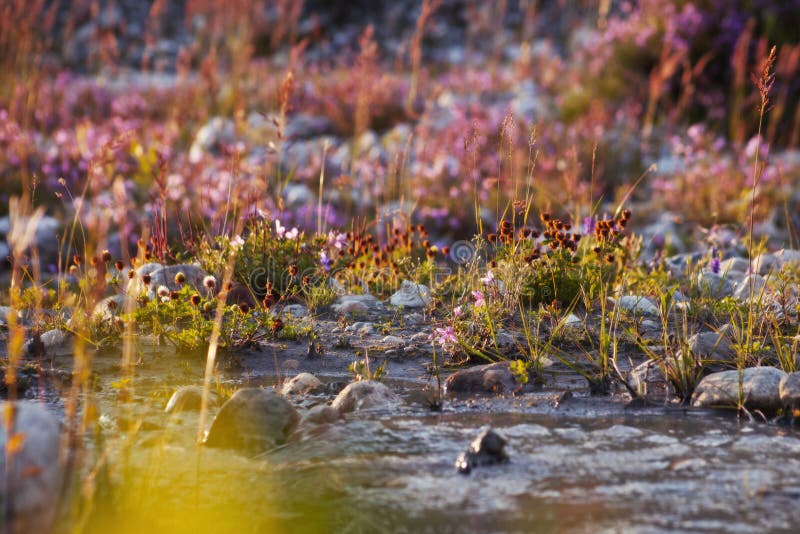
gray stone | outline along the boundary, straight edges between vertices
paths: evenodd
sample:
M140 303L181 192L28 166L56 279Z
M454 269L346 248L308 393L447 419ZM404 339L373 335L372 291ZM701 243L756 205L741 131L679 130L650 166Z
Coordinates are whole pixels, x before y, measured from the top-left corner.
M402 346L406 344L406 340L398 336L388 335L379 340L379 345L386 347L395 347Z
M431 301L430 289L426 286L422 284L417 284L406 280L402 282L401 286L390 298L390 303L394 306L402 306L408 308L414 308L423 307L429 305Z
M493 393L500 394L513 392L519 389L520 385L511 371L509 362L499 362L490 364L479 365L459 370L448 377L445 382L445 388L448 393Z
M675 222L677 218L674 214L668 213L662 213L656 221L647 225L639 232L642 237L644 246L642 253L642 257L644 261L648 261L654 257L657 252L672 249L673 251L681 253L686 249L681 239L678 224Z
M308 313L308 309L304 305L300 304L290 304L283 307L282 313L291 315L295 318L301 318L305 317Z
M735 285L735 289L734 296L738 299L745 302L749 301L751 294L755 303L756 303L763 299L765 293L767 281L763 276L754 273L745 277Z
M45 356L51 357L68 356L74 354L74 342L72 334L60 329L52 329L41 334L39 338ZM37 348L33 340L28 340L23 347L24 352L32 355L36 352Z
M58 233L61 227L61 223L56 218L44 215L36 223L32 238L26 252L35 245L39 259L39 264L43 272L47 272L47 266L57 264L59 257L59 239ZM9 216L0 217L0 242L5 243L5 250L0 251L6 253L0 256L0 266L4 266L6 257L10 255L11 251L11 243L6 242L8 235L11 230L11 226ZM23 217L19 223L23 229L29 224L30 219Z
M291 209L295 209L302 206L313 204L317 198L314 192L305 184L299 184L291 183L286 185L282 193L287 208Z
M780 388L781 380L788 375L782 371L772 367L753 367L742 370L742 400L745 408L772 411L781 407ZM738 369L710 374L703 378L696 388L692 400L692 405L698 407L739 407L739 390L740 378Z
M310 373L302 372L295 376L291 379L284 383L281 392L284 396L295 395L303 395L311 392L321 387L323 384L317 377Z
M92 315L93 318L105 321L109 321L123 313L124 313L125 299L125 295L112 295L101 300L96 304L93 310Z
M653 360L648 360L633 368L628 372L627 379L628 383L639 395L644 397L659 393L664 394L667 390L668 382L657 362Z
M692 354L703 359L731 361L736 357L736 353L733 348L727 336L731 326L727 325L715 332L714 331L697 333L690 337L688 344Z
M704 269L697 274L696 281L704 295L710 298L717 299L733 296L735 288L734 284L730 278L720 275Z
M468 449L457 458L456 463L456 467L460 473L469 474L473 468L481 466L488 466L508 462L509 458L505 450L507 442L504 438L495 432L490 428L482 431L471 443Z
M284 442L299 422L299 414L289 401L270 389L244 388L237 391L221 408L208 431L204 444L209 447L233 449L247 453L255 453L264 451Z
M359 335L364 336L374 333L375 329L374 324L370 322L359 321L349 325L345 328L345 332L353 332Z
M167 402L165 409L166 413L188 412L201 410L202 402L203 387L199 386L183 386L176 390ZM210 390L208 397L208 407L216 407L219 401L217 393Z
M6 414L13 406L13 435L17 444L13 452L9 450L9 433L4 422L0 425L0 480L6 481L0 487L0 501L9 515L4 518L3 524L9 533L48 532L53 531L64 475L64 466L60 458L61 435L59 421L39 403L28 401L18 401L13 403L0 402L0 413ZM10 472L7 462L7 458L12 458Z
M781 381L779 387L779 394L782 405L787 408L793 410L800 408L800 372L793 372L786 375Z
M235 124L232 120L219 117L213 117L199 129L189 150L189 162L193 164L199 164L207 154L219 154L223 145L230 145L236 142L236 131Z
M777 271L783 267L800 264L800 251L792 249L783 249L773 253L764 253L758 256L753 259L753 271L762 275L766 275L773 271Z
M348 314L368 313L372 311L377 311L383 309L379 300L371 294L362 294L360 295L350 294L339 296L331 306L332 310L337 313Z
M645 297L632 295L627 295L618 298L615 304L620 307L621 310L629 314L639 316L647 316L654 317L659 315L659 309L651 300Z
M342 420L342 413L331 406L325 404L321 404L310 409L303 417L300 424L304 426L309 424L313 425L332 424Z
M747 273L749 269L749 263L748 259L739 257L733 257L720 262L720 273L724 275L733 276L739 274L743 275Z
M391 408L401 403L400 397L394 393L384 384L376 381L367 380L354 382L345 387L337 396L332 403L332 407L342 413L372 409Z

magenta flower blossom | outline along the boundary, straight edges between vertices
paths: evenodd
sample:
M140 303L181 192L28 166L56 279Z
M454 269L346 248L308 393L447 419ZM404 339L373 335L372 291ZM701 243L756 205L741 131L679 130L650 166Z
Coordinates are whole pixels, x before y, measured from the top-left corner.
M492 271L488 270L485 276L480 278L480 280L484 286L488 286L496 284L495 283L495 279Z
M458 343L457 337L452 326L446 326L448 327L434 329L432 339L446 350L450 351L454 350Z
M485 300L484 295L482 291L477 290L472 292L472 296L474 300L474 304L476 308L480 308L485 306Z

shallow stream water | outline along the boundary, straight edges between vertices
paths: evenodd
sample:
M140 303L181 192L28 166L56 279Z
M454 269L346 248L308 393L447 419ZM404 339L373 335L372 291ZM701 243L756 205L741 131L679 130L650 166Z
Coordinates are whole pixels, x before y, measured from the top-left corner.
M302 430L285 445L254 458L227 451L196 447L198 414L164 414L164 382L138 379L134 403L114 403L112 387L97 396L106 424L103 447L110 451L107 462L112 497L98 502L89 530L137 532L689 532L745 532L792 531L800 521L800 432L764 423L748 423L714 412L659 408L627 409L618 401L577 396L558 403L551 391L511 398L449 398L442 412L433 412L421 401L423 384L414 380L389 382L407 401L398 409L349 414L341 423ZM509 464L477 468L469 475L458 474L453 462L483 427L489 425L508 440ZM141 426L131 435L113 428L133 406ZM269 383L270 377L260 377L250 383Z

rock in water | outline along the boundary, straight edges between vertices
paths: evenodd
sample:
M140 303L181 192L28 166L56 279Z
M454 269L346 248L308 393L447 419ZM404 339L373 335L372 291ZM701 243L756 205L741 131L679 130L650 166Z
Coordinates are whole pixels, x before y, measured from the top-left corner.
M472 442L467 450L459 456L456 462L456 467L458 471L464 474L469 474L474 467L491 465L508 462L509 458L505 450L506 440L490 428L488 428L480 433Z
M270 389L244 388L237 391L221 408L208 431L204 444L209 447L233 449L248 453L262 452L284 442L299 421L299 414L289 401Z
M445 388L448 393L494 393L498 394L511 393L517 390L520 386L510 369L509 362L498 362L498 363L479 365L459 370L448 377L445 382Z
M56 418L38 403L27 401L0 403L0 412L4 417L8 410L13 410L13 436L9 440L9 433L4 423L0 424L0 479L8 483L0 485L0 501L9 515L2 520L9 533L48 532L53 529L63 478L63 466L59 458L61 437L59 424ZM11 457L10 472L7 461ZM6 486L10 493L4 494Z
M301 421L300 425L321 425L335 423L342 419L342 415L336 408L323 404L314 407L308 411Z
M203 388L199 386L183 386L178 389L170 398L165 408L165 413L173 413L195 411L201 410ZM218 398L216 392L209 390L208 407L216 407L218 404Z
M784 407L791 410L797 410L800 406L800 372L793 372L785 376L781 381L779 387L779 392L781 401Z
M366 380L351 383L340 392L332 403L332 407L342 413L379 408L386 408L394 406L400 403L401 399L384 384L376 381Z
M762 410L770 412L781 408L780 385L781 381L787 376L783 371L772 367L755 367L744 369L742 373L742 402L745 408ZM692 398L692 405L698 407L729 407L736 408L739 404L739 385L740 379L738 370L731 370L711 374L703 378L696 388Z
M23 348L24 352L31 355L36 355L37 351L41 350L44 356L53 357L72 355L74 351L73 342L73 338L70 333L60 329L52 329L40 335L38 339L33 339L26 342Z
M297 375L283 385L281 393L286 396L293 395L304 395L322 386L322 382L311 373L303 372Z

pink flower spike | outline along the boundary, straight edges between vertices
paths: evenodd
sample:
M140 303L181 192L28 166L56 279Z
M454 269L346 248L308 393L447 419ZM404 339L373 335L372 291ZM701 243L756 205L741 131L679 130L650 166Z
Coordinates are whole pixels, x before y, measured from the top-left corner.
M495 279L492 271L488 270L486 275L484 277L480 278L480 280L484 286L494 285L495 281Z
M478 290L479 291L472 291L472 295L475 302L474 303L475 307L479 308L485 306L485 301L484 296L482 292Z

